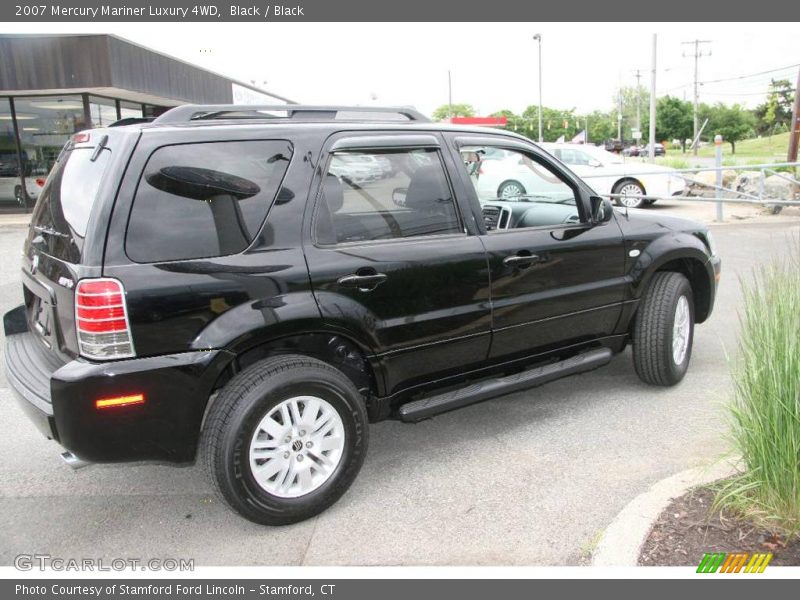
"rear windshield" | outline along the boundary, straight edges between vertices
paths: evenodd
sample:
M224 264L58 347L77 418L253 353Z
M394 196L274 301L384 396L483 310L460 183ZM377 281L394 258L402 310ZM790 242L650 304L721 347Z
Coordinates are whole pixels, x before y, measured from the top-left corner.
M97 192L110 159L111 152L107 147L98 151L95 147L75 147L69 142L57 160L39 197L31 219L31 240L40 251L71 263L79 263L91 212L97 198Z

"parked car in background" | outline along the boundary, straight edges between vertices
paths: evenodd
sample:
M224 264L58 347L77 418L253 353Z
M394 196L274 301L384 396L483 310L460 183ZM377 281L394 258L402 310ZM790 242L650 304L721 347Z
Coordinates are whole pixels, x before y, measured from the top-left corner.
M660 143L655 143L654 147L655 149L655 156L665 156L666 152L664 145ZM649 152L650 144L642 146L640 150L639 155L644 156L649 156Z
M353 153L343 153L334 157L331 167L331 173L356 183L364 183L378 180L384 178L387 174L383 165L375 156L355 152Z
M624 156L628 156L635 157L640 155L641 151L640 147L634 144L623 149L622 154Z
M32 205L37 199L45 182L46 174L36 174L31 165L23 156L25 176L25 185L27 196L23 193L23 187L17 154L13 152L0 152L0 202L14 202L22 207Z
M608 140L604 143L604 147L606 151L614 153L620 153L623 151L624 145L621 140L617 140L611 139L613 140Z
M624 157L606 151L598 147L587 145L563 144L550 144L544 143L543 147L570 167L576 173L583 178L600 195L619 194L623 196L615 199L618 204L632 209L653 204L656 199L643 199L638 196L650 196L665 197L682 193L685 187L685 180L673 169L664 166L634 161L625 161ZM629 198L625 195L635 196Z

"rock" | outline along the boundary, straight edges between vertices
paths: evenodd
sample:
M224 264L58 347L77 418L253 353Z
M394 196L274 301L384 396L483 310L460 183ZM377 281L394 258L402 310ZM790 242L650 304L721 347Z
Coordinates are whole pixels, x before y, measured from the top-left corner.
M733 186L738 191L755 196L758 196L759 192L759 183L761 176L761 171L743 171L738 174Z
M712 198L718 195L730 196L731 194L717 190L714 186L717 185L717 171L704 171L688 175L687 195ZM722 186L728 188L733 188L737 178L735 170L727 169L722 172Z

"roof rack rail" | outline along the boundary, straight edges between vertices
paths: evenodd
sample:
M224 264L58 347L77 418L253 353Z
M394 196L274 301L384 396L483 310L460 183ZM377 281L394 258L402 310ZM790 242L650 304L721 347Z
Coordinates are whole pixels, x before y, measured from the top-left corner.
M340 106L327 106L287 104L283 105L183 105L170 109L154 120L155 124L171 124L205 120L222 119L301 119L322 121L341 120L351 121L382 120L401 122L429 122L428 118L415 109L408 107ZM394 115L394 118L381 119L379 118L371 119L366 115ZM348 118L347 113L352 113Z
M156 119L153 117L127 117L115 121L109 124L108 127L116 127L137 124L151 123Z

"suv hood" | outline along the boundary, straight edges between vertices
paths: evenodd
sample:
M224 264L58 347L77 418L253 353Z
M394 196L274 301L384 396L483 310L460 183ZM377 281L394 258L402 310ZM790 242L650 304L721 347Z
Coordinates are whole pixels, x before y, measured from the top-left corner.
M649 231L655 233L667 231L697 233L705 233L709 228L700 222L685 218L660 214L654 214L645 209L631 209L627 210L616 208L617 220L625 233L635 233Z

